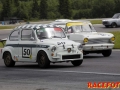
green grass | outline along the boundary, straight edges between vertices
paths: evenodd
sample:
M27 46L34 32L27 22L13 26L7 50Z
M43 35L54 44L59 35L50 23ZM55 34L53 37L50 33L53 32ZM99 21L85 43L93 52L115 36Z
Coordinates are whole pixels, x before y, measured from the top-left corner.
M114 34L115 38L115 42L114 49L120 49L120 31L115 31L113 32L109 32L113 34Z
M0 30L7 29L12 29L16 27L17 26L6 26L2 25L4 26L0 26Z
M4 47L5 43L4 41L4 46L0 41L0 47Z
M89 21L93 24L102 24L102 20L91 20Z

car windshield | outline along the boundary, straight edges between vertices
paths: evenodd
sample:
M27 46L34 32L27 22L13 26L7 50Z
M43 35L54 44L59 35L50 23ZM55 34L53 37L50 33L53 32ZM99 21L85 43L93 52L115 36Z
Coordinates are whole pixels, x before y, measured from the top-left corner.
M61 25L63 24L58 25L60 24L56 25L62 28L65 28L66 25L65 24Z
M120 14L113 14L115 15L111 18L118 18L120 15Z
M78 25L68 26L68 33L70 30L71 34L73 32L79 33L77 32L95 32L96 31L92 25L88 24L84 24L82 25Z
M37 37L40 39L44 39L53 38L65 38L66 37L65 34L62 29L57 27L53 28L49 27L50 28L46 27L48 28L41 28L36 30Z

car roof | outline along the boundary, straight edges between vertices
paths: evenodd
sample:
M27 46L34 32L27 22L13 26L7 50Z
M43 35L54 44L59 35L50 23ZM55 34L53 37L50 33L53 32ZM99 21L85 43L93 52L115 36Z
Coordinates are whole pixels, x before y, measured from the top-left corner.
M69 19L56 19L55 22L60 22L69 21L73 21Z
M22 25L14 28L15 29L24 29L22 28L31 29L38 29L42 27L42 28L45 27L58 27L56 25L46 24L24 24L26 25Z
M92 23L90 21L86 20L72 20L70 21L63 21L65 22L61 21L57 22L56 21L49 23L52 25L58 25L56 24L62 25L67 23L74 22L87 23Z

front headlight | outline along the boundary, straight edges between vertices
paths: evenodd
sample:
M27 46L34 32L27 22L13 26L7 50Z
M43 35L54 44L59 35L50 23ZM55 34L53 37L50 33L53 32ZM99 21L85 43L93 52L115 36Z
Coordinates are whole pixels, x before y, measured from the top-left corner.
M53 52L56 50L56 46L53 46L51 49L52 53Z
M84 38L83 42L86 43L88 43L88 38Z
M81 45L79 45L78 48L80 50L84 47Z
M115 37L113 37L109 40L112 42L116 41L115 40Z

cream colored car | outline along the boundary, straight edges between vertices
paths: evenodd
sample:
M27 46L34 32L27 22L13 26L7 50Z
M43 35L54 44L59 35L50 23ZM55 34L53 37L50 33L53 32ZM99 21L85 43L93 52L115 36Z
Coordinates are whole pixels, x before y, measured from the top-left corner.
M51 24L59 26L63 28L64 28L65 32L66 32L69 39L74 41L77 42L82 43L83 47L84 56L85 55L91 53L103 53L101 54L105 57L107 57L111 55L114 44L115 39L114 35L110 33L100 32L96 32L96 31L92 25L89 21L75 21L71 20L73 21L56 22L49 23Z

